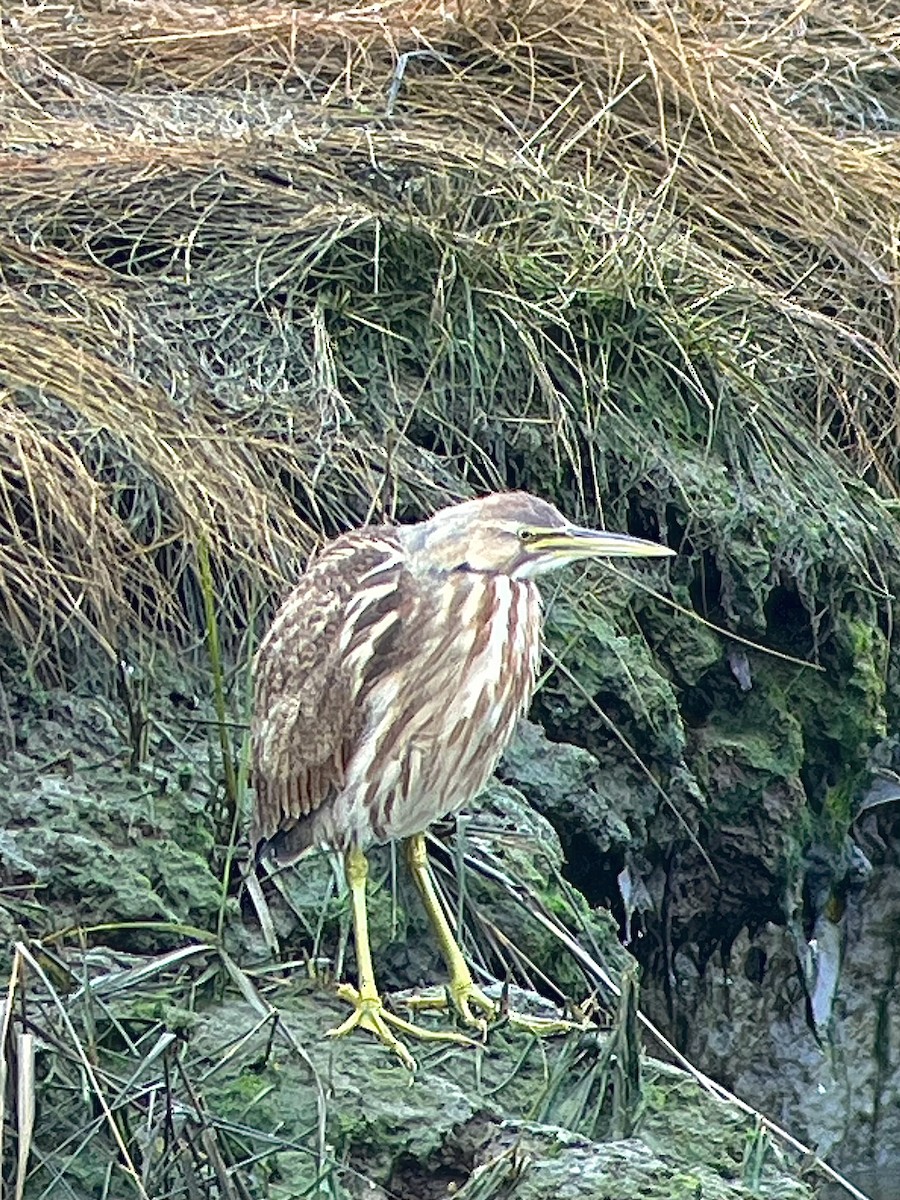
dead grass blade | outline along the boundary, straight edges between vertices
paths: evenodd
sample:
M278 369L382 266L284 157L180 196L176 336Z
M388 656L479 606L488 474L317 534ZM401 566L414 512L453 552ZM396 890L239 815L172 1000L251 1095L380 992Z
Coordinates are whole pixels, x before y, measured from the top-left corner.
M69 1038L71 1046L80 1062L93 1094L102 1112L110 1133L120 1155L122 1168L131 1179L141 1200L150 1200L132 1160L103 1088L83 1044L70 1019L65 1005L37 959L23 943L16 943L16 953L39 978L58 1013Z
M26 1183L28 1163L31 1152L35 1120L35 1037L32 1033L22 1032L16 1034L16 1112L18 1145L14 1192L15 1200L22 1200Z

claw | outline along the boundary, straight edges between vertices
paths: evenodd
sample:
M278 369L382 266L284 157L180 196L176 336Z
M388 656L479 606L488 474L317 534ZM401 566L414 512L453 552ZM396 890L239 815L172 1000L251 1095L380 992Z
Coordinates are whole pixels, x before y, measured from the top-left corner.
M587 1027L587 1021L576 1022L568 1019L531 1016L515 1012L492 1000L470 980L459 979L432 993L407 997L402 1000L403 1006L413 1012L426 1012L455 1010L461 1022L472 1029L477 1029L482 1038L486 1037L488 1029L495 1021L498 1025L507 1024L513 1028L529 1032L536 1036L550 1036L572 1032ZM472 1008L480 1009L483 1015L477 1015Z
M328 1031L327 1037L341 1037L358 1027L371 1033L396 1054L406 1068L412 1072L416 1070L416 1062L404 1043L393 1032L394 1028L407 1036L430 1042L445 1042L472 1047L478 1044L471 1039L454 1031L434 1031L424 1029L387 1010L378 996L363 996L354 986L344 983L336 989L339 997L353 1005L354 1011L339 1026Z
M498 1016L498 1007L471 979L461 978L450 982L448 986L431 995L412 996L403 1001L404 1006L413 1012L436 1011L447 1011L452 1007L464 1025L478 1030L481 1037L485 1035L489 1023ZM481 1015L476 1015L472 1007L481 1010Z

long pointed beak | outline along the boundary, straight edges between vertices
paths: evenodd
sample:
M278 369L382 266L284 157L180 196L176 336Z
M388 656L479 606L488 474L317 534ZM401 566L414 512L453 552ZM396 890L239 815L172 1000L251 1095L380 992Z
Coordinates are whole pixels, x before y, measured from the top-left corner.
M546 535L533 540L529 549L575 558L612 557L668 557L676 554L669 547L625 534L572 526L564 530L547 531Z

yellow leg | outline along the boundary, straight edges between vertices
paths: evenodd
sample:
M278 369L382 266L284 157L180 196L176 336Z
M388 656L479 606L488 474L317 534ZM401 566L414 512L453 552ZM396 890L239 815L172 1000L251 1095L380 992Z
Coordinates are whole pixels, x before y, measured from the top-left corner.
M409 867L431 922L443 957L450 973L449 994L453 1006L466 1024L483 1029L485 1025L485 1017L493 1018L497 1011L495 1004L475 985L471 973L453 933L436 892L429 868L424 834L417 834L406 841L406 853ZM443 1001L424 997L408 1001L410 1007L421 1009L447 1006ZM472 1010L472 1005L485 1015L478 1017Z
M407 861L429 917L450 975L449 994L451 1003L465 1023L485 1031L487 1020L498 1016L498 1007L475 984L436 892L428 864L425 835L421 833L406 840ZM512 1027L526 1030L538 1036L565 1033L582 1026L568 1020L525 1016L510 1011L503 1015ZM439 997L413 997L405 1002L410 1009L419 1011L447 1007L446 1000ZM483 1016L475 1016L472 1006L482 1011Z
M369 1031L394 1052L408 1069L414 1070L416 1064L408 1049L394 1034L392 1027L407 1035L424 1040L454 1042L471 1046L471 1040L456 1033L447 1033L425 1030L387 1011L384 1007L377 991L369 941L366 902L366 886L368 866L365 854L354 847L347 854L345 864L346 877L350 892L358 973L358 989L347 983L338 986L338 995L352 1004L355 1010L340 1026L328 1032L331 1037L344 1036L357 1026Z

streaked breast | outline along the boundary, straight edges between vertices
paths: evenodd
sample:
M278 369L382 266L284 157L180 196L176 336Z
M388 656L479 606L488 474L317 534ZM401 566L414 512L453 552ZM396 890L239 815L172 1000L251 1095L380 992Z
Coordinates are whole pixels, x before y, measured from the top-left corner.
M447 585L420 643L415 669L400 681L396 674L379 682L369 697L371 719L368 733L352 766L347 790L353 793L357 830L370 821L376 840L409 836L471 800L484 786L512 734L518 715L528 708L540 658L541 602L535 583L496 576L470 574Z

